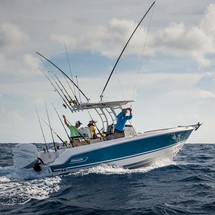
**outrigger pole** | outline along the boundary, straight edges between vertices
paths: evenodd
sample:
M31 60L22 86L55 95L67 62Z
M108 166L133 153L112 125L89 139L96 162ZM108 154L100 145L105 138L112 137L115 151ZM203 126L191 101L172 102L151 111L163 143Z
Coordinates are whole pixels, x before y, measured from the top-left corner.
M38 52L36 52L36 53L50 63L55 67L65 76L69 79L72 83L79 91L79 92L86 98L87 102L91 99L87 98L87 97L84 93L76 84L66 73L55 64L50 60L43 55Z
M140 25L143 20L151 9L155 3L155 0L146 12L138 24L129 38L127 42L121 52L111 72L106 83L100 96L101 101L102 101L103 95L106 88L113 73L122 55L128 44L133 36L137 29Z

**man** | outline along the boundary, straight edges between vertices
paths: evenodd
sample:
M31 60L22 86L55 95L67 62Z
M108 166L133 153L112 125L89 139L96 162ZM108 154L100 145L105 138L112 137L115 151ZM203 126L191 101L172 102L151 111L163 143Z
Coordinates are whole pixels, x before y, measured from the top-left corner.
M117 122L115 126L114 135L115 138L125 137L125 132L124 134L125 127L127 120L133 119L132 118L132 109L130 108L125 108L127 109L122 109L122 110L117 116ZM128 110L130 113L130 115L127 115Z
M65 125L70 129L70 140L72 144L75 143L80 143L80 140L81 136L79 132L78 131L78 130L82 123L79 121L76 122L75 126L69 124L67 120L66 119L65 115L63 115Z

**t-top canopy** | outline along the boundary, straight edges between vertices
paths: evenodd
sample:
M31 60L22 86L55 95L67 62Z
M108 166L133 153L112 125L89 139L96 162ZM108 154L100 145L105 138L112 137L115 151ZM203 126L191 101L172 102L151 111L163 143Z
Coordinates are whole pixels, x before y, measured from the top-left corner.
M134 102L134 100L125 100L121 101L103 101L96 103L88 103L90 102L78 104L73 107L78 110L91 109L102 108L100 109L105 108L109 108L114 109L121 108L121 106L128 104L130 102Z

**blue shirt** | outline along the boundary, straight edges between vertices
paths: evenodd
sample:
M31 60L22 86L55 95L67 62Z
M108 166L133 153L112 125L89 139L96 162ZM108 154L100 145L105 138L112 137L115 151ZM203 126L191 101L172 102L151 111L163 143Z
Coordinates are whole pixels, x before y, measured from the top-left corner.
M123 112L120 112L117 116L117 122L115 126L115 130L116 129L119 131L124 131L126 122L132 118L132 115L128 116L124 115Z

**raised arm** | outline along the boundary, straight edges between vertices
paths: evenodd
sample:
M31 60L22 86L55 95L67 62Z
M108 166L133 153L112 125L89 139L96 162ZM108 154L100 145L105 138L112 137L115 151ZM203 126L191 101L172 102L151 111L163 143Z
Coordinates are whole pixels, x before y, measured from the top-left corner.
M63 115L64 122L66 126L69 126L68 121L67 123L66 117L67 116Z
M130 111L130 120L132 117L132 109L131 108L127 108L128 111Z

